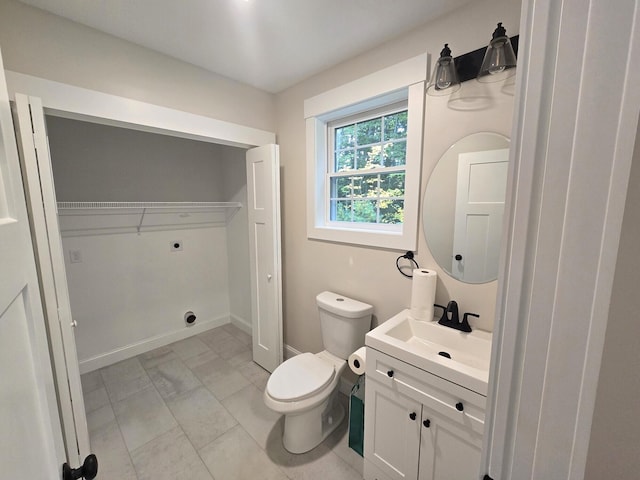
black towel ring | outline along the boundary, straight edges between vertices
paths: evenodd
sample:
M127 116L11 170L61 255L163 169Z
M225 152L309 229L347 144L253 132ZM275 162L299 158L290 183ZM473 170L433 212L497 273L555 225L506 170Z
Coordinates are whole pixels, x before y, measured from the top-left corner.
M404 276L408 278L412 278L414 276L412 275L407 274L401 270L403 269L401 268L407 268L406 266L402 267L399 265L400 259L406 259L413 263L414 267L418 269L420 268L418 264L414 258L414 256L413 252L409 251L408 251L403 255L399 256L396 260L396 266L399 272Z

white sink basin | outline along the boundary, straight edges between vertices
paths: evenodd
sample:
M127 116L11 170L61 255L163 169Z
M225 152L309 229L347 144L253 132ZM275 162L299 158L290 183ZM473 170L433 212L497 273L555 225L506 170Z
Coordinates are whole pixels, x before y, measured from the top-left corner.
M492 333L477 330L467 333L440 325L436 322L417 321L410 317L410 309L402 311L367 334L365 344L380 351L481 394L486 396L489 372Z

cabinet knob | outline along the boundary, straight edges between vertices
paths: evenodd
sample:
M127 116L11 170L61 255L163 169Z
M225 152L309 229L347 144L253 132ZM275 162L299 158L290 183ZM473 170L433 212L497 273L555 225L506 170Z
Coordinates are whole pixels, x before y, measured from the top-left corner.
M416 412L413 412L409 414L410 419L415 421L417 416Z
M464 410L464 406L462 402L457 402L455 406L458 411L462 412Z
M394 375L394 371L392 370L391 370L387 371L388 378L389 377L393 377Z
M425 428L429 428L430 426L430 421L431 420L427 419L423 421L423 424Z

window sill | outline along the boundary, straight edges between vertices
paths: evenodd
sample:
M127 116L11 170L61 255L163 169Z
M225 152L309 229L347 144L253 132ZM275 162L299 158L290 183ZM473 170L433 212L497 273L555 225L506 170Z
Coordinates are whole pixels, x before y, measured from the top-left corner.
M364 246L390 249L403 251L412 250L416 250L416 233L414 228L412 232L408 232L405 224L404 232L372 230L351 228L344 228L329 226L318 226L308 229L308 239L325 241L329 242L351 244Z

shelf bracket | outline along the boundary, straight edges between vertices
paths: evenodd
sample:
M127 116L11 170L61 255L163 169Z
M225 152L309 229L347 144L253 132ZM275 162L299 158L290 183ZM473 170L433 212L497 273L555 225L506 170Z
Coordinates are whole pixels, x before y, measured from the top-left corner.
M146 208L143 208L139 223L137 227L137 234L140 235L141 228L144 218L146 212Z

